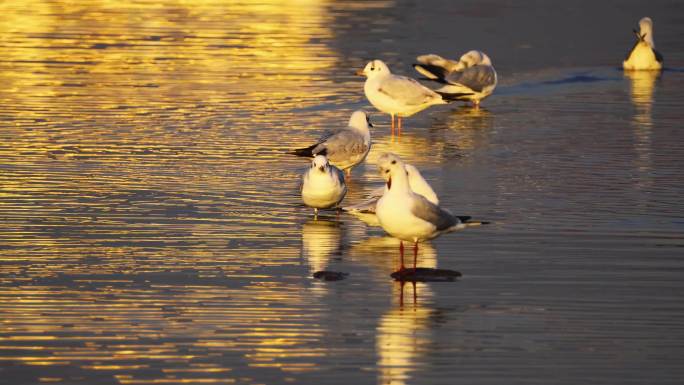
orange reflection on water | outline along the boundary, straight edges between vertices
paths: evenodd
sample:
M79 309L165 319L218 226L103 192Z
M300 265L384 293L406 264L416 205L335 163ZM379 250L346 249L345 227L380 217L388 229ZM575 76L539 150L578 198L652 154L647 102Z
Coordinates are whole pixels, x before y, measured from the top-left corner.
M636 154L635 162L639 173L639 180L638 185L640 189L649 190L652 186L652 176L650 175L652 167L652 137L653 123L652 108L654 100L655 88L656 82L661 75L661 71L625 71L624 76L629 79L630 87L630 97L635 111L632 120L633 132L635 144L634 146Z
M410 383L411 373L420 367L421 358L429 351L429 346L432 341L431 334L430 320L436 311L429 306L433 293L428 285L421 283L397 283L393 287L393 306L387 313L382 316L377 329L378 334L376 345L380 375L378 379L378 384L388 384L397 385Z
M0 292L1 350L8 353L1 360L19 365L74 366L89 378L108 378L123 383L232 383L234 367L267 366L290 373L313 370L326 349L315 346L323 331L298 271L274 278L272 269L302 266L299 244L282 239L300 239L299 228L291 226L299 209L284 192L294 186L292 174L273 175L271 164L282 161L282 152L272 144L282 145L283 130L290 126L298 130L291 140L298 140L305 122L292 117L290 110L317 106L337 91L330 88L339 56L330 46L334 16L327 1L173 1L165 3L110 1L93 3L12 0L0 2L0 44L4 45L0 70L3 128L1 132L0 209L3 221L0 237L0 284L11 289ZM77 381L63 376L41 375L42 381ZM323 112L312 117L321 127L330 117ZM222 354L239 358L238 362L221 359ZM299 159L286 160L295 170Z

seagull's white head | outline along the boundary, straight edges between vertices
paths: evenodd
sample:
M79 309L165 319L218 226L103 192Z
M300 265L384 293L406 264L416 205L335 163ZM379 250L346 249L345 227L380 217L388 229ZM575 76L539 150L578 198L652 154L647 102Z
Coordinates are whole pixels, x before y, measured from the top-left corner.
M643 17L639 22L639 29L638 36L640 40L644 40L647 43L653 48L655 48L653 36L653 23L650 17Z
M369 127L373 127L370 121L369 117L367 113L361 110L356 110L351 116L349 121L348 126L362 131L368 131Z
M312 169L318 169L319 172L326 172L329 167L329 165L327 157L323 155L317 155L313 158L311 166Z
M379 60L372 60L365 66L363 70L357 71L356 74L361 76L365 76L368 78L372 78L380 76L386 76L390 74L390 71L388 67L383 61Z
M378 159L377 163L379 171L382 177L386 182L388 190L391 190L393 185L400 185L404 188L408 188L407 172L405 168L405 163L396 155L392 153L383 153Z

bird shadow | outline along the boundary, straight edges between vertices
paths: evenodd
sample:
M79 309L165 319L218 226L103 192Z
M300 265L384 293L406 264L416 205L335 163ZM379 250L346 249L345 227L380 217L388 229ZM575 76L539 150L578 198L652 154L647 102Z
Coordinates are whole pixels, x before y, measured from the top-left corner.
M453 282L463 274L456 270L418 267L416 268L406 268L398 270L389 275L396 281L405 282Z

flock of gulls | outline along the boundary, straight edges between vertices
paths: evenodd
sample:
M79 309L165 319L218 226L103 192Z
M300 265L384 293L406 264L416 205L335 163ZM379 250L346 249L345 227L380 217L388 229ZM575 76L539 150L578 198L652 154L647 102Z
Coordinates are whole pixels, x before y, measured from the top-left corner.
M319 209L341 209L359 216L365 215L367 223L380 226L390 235L400 240L401 265L399 271L405 271L403 241L413 243L413 272L416 270L418 243L435 238L444 233L485 223L472 221L468 217L455 215L440 206L438 196L416 167L406 163L395 154L385 153L378 157L377 167L386 184L373 192L365 201L341 208L340 204L347 192L346 178L351 177L351 169L365 160L371 148L371 124L368 115L362 110L353 112L346 127L325 131L312 146L292 151L295 155L314 158L302 177L301 196L305 205L313 208L316 217ZM473 50L464 54L456 61L433 54L417 56L414 69L428 80L440 83L440 88L432 89L411 78L394 74L382 60L372 60L356 74L366 77L363 93L374 108L391 116L391 134L401 135L402 118L409 117L431 106L456 101L470 102L475 108L496 89L497 74L489 57L481 51ZM639 30L633 30L637 38L636 43L623 62L623 70L658 70L662 68L663 56L655 50L652 19L645 17L639 21Z

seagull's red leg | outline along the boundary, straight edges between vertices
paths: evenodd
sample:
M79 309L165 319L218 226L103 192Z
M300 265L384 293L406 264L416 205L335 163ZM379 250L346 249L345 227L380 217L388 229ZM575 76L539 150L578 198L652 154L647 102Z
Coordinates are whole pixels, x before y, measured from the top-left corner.
M395 124L394 114L391 114L391 135L394 136Z
M397 116L399 117L397 117L398 123L397 135L400 136L401 134L401 117Z
M416 270L417 256L418 248L418 244L416 241L414 244L414 254L413 265L414 273Z
M403 271L405 269L404 262L404 250L403 241L400 241L400 266L399 271Z
M400 307L403 307L403 297L404 291L405 281L401 280L400 283L400 290L399 303Z

